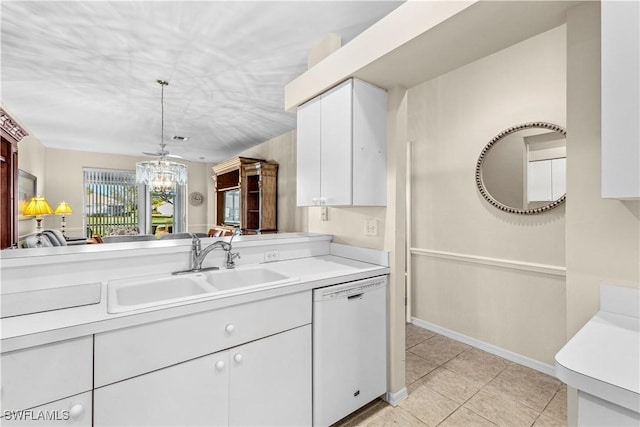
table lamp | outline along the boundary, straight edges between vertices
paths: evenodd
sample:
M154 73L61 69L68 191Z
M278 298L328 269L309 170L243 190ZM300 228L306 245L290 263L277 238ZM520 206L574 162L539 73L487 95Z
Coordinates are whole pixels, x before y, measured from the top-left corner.
M44 197L38 196L34 196L29 202L26 206L24 210L24 215L34 215L37 223L36 229L37 233L37 240L36 247L42 247L42 228L41 223L43 215L49 215L54 213L52 209Z
M63 236L66 240L65 229L66 224L65 220L65 216L71 214L72 214L72 210L69 205L66 201L61 201L55 210L55 214L57 215L61 215L61 231Z

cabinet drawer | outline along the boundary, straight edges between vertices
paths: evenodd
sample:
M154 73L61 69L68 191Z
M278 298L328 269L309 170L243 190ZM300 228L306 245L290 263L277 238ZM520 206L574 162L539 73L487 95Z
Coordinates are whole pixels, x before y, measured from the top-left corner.
M306 324L311 323L311 291L310 291L223 308L212 311L152 323L95 335L95 388L218 351Z
M5 353L1 355L2 379L1 408L2 412L31 408L88 391L92 390L92 354L93 340L92 336L66 341Z
M0 421L1 426L36 426L40 427L45 426L86 426L88 427L92 425L92 392L89 391L81 394L53 402L27 410L22 410L18 413L14 412L8 413L2 413L3 417Z

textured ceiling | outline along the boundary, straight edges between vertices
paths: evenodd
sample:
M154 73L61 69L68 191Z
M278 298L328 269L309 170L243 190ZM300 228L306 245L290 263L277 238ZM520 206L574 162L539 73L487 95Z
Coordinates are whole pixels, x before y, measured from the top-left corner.
M158 151L160 142L160 87L156 79L168 80L169 84L165 89L165 141L170 152L192 161L218 162L245 149L295 128L295 115L284 111L284 86L305 71L308 49L330 32L341 34L344 44L400 5L399 1L287 1L283 2L209 1L156 2L144 1L94 2L18 1L2 0L1 5L1 104L47 147L133 155ZM190 137L187 142L173 142L173 135Z

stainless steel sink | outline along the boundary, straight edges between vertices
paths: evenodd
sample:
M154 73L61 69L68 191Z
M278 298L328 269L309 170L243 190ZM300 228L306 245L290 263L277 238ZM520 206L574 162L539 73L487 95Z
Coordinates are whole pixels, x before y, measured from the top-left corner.
M271 287L296 282L298 278L285 275L263 267L250 266L233 269L197 272L180 275L159 275L109 281L107 285L107 309L109 313L117 313L194 300L217 294L226 294L265 287Z

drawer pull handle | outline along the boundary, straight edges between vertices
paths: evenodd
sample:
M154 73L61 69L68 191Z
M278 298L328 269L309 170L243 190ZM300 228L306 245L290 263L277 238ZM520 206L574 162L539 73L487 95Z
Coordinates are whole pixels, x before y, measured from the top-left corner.
M348 300L359 299L361 299L363 297L363 293L359 293L359 294L352 295L347 297Z
M243 359L243 358L242 354L238 354L240 353L234 355L234 360L238 363L240 363Z
M225 328L225 331L229 334L233 333L235 329L235 326L232 324L227 324Z
M75 420L79 419L82 415L84 411L84 407L82 404L78 403L79 404L76 404L71 407L69 412L70 418Z
M225 365L224 361L217 361L215 365L216 369L219 371L223 370L225 366Z

